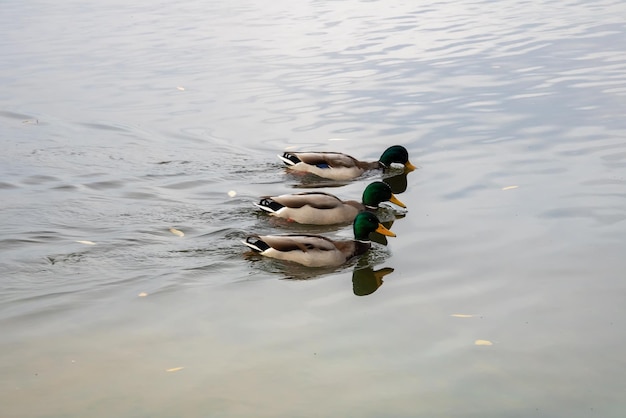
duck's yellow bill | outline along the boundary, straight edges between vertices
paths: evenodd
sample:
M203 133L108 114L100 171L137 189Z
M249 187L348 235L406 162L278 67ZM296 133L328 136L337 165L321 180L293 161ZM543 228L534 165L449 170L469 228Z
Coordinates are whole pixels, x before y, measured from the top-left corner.
M415 167L410 161L407 161L404 165L406 171L412 171L416 169L416 165Z
M382 286L383 278L384 276L393 272L395 270L392 268L382 268L382 269L375 271L373 271L374 276L376 279L378 288L381 284Z
M392 194L389 200L391 202L403 208L406 208L406 205L402 202L394 195Z
M385 227L381 224L379 224L377 229L374 231L376 232L386 236L395 237L396 237L396 234Z

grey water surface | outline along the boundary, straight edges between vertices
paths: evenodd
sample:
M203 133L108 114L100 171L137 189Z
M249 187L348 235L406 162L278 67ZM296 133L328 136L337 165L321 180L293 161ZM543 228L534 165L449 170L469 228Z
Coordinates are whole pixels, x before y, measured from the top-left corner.
M623 417L626 410L626 280L626 3L617 0L425 2L405 1L197 1L161 2L4 0L0 17L0 142L0 413L1 417L550 417ZM350 226L310 229L273 221L251 206L258 196L306 190L315 185L285 173L275 155L286 149L342 151L372 161L393 143L406 146L417 169L392 183L409 211L391 224L398 237L375 243L370 253L337 269L312 270L254 256L240 243L248 232L313 231L344 240L351 237ZM351 183L323 189L346 199L358 199L366 184L382 176L374 172Z

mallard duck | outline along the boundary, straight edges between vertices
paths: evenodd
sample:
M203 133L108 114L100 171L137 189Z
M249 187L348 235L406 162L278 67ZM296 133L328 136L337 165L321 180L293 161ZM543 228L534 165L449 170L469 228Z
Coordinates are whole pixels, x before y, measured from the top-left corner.
M310 267L316 267L337 266L341 265L350 259L366 252L371 248L369 233L376 232L389 236L396 235L380 224L377 217L370 212L361 212L355 217L353 228L355 240L341 241L334 241L323 236L304 234L270 235L250 235L242 242L256 252L267 257L295 262Z
M288 194L277 196L264 196L256 206L274 216L287 219L302 224L327 225L352 222L358 213L367 210L374 210L378 208L379 204L385 201L389 201L405 209L405 204L395 197L391 190L390 186L383 182L378 181L368 185L362 194L362 203L353 200L343 201L331 194L320 192L306 192L295 194Z
M366 170L384 169L388 168L394 163L404 165L405 170L411 171L417 168L408 160L408 152L405 147L398 145L394 145L385 150L378 161L372 162L366 162L360 161L346 154L334 152L286 152L278 156L287 166L290 169L297 172L310 173L325 178L335 180L350 180L362 175Z

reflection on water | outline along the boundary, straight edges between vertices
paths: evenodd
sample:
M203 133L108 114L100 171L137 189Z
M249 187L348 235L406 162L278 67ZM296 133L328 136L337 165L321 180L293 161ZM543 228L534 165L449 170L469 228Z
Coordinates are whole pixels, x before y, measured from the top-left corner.
M517 417L619 417L623 416L624 272L626 133L626 63L623 1L390 3L381 1L309 2L178 2L165 4L34 0L3 2L0 79L0 132L4 149L0 156L0 357L2 414L8 417L202 416ZM364 182L383 178L410 210L379 210L398 237L388 244L380 238L366 255L334 270L316 271L247 255L239 242L248 232L299 231L258 214L251 204L258 196L291 193L294 188L325 187L347 199L359 199ZM329 149L371 161L392 144L404 144L420 169L410 173L371 173L355 182L334 184L286 174L275 155L285 149ZM341 238L349 236L349 227L306 230ZM474 346L476 339L493 341L491 347Z
M387 267L379 268L375 270L369 266L362 266L359 268L355 268L352 275L353 291L356 296L366 296L375 292L383 283L383 278L387 275L392 273L395 269Z
M399 194L404 193L407 189L408 186L407 175L409 173L403 172L402 173L390 175L385 177L383 177L382 181L388 184L391 188L394 194Z

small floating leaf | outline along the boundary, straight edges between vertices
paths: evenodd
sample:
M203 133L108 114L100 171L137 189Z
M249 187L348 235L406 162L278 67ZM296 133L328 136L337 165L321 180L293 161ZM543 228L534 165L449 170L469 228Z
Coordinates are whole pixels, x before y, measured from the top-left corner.
M502 188L501 190L506 191L506 190L510 190L518 188L520 186L514 185L510 185L512 186L507 186Z
M491 346L494 344L491 341L487 340L476 340L475 343L475 345L482 346Z
M228 196L232 198L236 196L237 194L237 192L233 190L229 190L231 191L228 191Z
M474 316L471 314L452 314L449 316L460 318L469 318Z
M183 232L179 230L174 228L170 228L169 230L171 233L180 237L183 237L185 235L184 232Z
M181 370L185 367L174 367L176 368L172 368L166 369L166 372L176 372Z
M94 242L86 240L79 240L75 242L80 243L86 245L97 245Z

